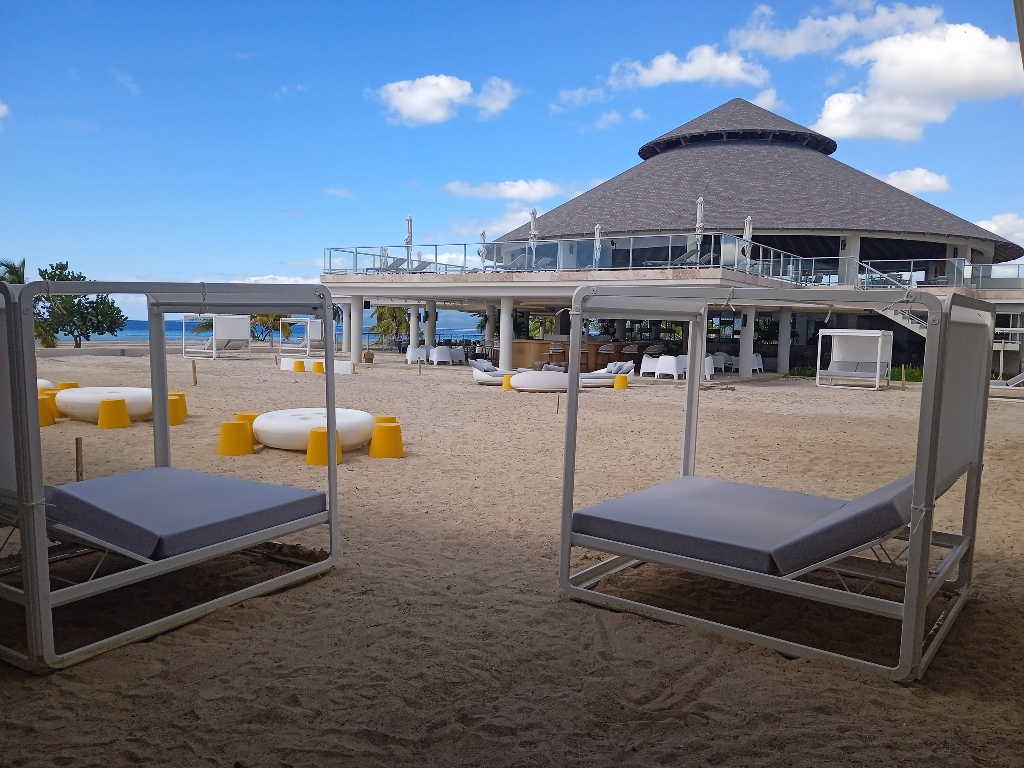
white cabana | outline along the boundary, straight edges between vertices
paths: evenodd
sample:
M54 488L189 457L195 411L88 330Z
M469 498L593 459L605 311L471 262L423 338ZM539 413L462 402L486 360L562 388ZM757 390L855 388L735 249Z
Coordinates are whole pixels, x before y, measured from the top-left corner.
M322 320L306 317L288 317L280 319L279 324L280 347L282 354L289 353L301 354L303 358L310 357L312 352L322 352L324 347L323 338L323 324ZM296 328L302 328L301 336L295 337ZM285 328L290 331L286 334Z
M587 317L672 320L690 323L685 411L679 476L644 490L577 510L574 504L579 387L569 387L566 413L559 572L561 589L572 599L722 634L787 654L831 660L902 681L922 676L967 601L970 590L982 470L994 320L993 306L958 294L939 296L922 292L752 288L583 286L577 289L572 300L568 381L576 381L580 371L582 326ZM708 307L725 306L819 311L829 307L860 310L905 306L928 314L916 457L912 461L913 473L847 502L837 498L824 473L810 479L820 496L696 476L696 457L700 375L704 356ZM680 582L672 582L654 604L619 595L629 582L619 581L616 594L600 591L602 579L648 562L730 582L884 617L900 624L897 662L889 665L665 607ZM950 533L933 530L933 512L937 500L964 478L962 514ZM612 555L598 563L573 572L573 546ZM876 581L902 589L901 598L871 588ZM802 577L822 570L841 577L809 581ZM808 611L808 621L821 621L821 611ZM787 469L781 453L779 470ZM643 593L655 590L646 582Z
M251 322L250 315L201 313L184 315L182 321L182 357L215 359L227 357L248 358L251 353ZM201 323L208 322L211 326L211 337L202 343L187 338L187 327L189 323Z
M867 385L876 390L888 387L891 376L891 363L893 336L892 331L844 329L824 329L819 332L816 381L819 386L862 387ZM830 364L822 369L823 340L830 337L831 343Z
M36 282L25 285L0 284L0 550L4 550L4 579L0 580L0 598L14 603L24 612L23 636L13 645L0 645L0 659L36 673L65 667L121 645L151 637L239 601L270 593L326 572L337 563L340 538L336 464L326 466L326 493L174 468L171 463L165 323L166 313L201 312L311 313L333 324L331 294L323 285L252 284L121 283L91 282ZM95 293L143 295L148 301L152 424L154 466L58 485L44 484L36 377L33 301L38 295L86 295ZM57 609L230 554L269 544L288 534L325 524L326 557L253 583L246 575L246 586L173 611L154 620L149 615L130 628L111 627L114 633L77 648L54 627ZM337 447L333 334L327 334L324 362L328 455L334 455ZM126 612L141 601L138 595L121 593ZM82 567L65 569L62 563L81 557L93 558Z

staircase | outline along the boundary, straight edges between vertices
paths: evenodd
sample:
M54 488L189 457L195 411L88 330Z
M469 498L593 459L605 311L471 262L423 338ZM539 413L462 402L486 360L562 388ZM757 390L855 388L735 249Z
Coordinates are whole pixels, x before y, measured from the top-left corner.
M856 285L857 290L863 290L901 288L906 290L907 286L876 269L868 264L860 263L858 279ZM927 321L905 309L891 307L875 310L875 311L924 338L927 334Z

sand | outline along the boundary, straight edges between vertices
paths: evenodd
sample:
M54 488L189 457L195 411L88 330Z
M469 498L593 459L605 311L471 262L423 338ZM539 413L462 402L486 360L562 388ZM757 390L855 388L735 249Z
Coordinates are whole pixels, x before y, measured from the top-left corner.
M34 677L0 664L0 753L3 765L437 766L878 766L1020 766L1024 749L1024 518L1021 514L1024 405L1011 401L992 402L976 568L976 592L922 682L903 686L824 662L797 660L717 636L569 601L558 592L556 566L564 395L515 393L471 384L467 369L418 371L390 359L337 382L339 405L399 416L409 457L382 462L352 451L340 471L345 549L341 567L317 580L218 612L195 623L46 677ZM852 496L905 473L912 462L918 389L878 393L816 388L808 381L786 379L703 392L698 472L794 490ZM268 360L199 362L200 387L192 387L187 361L170 357L172 387L187 391L192 418L172 432L176 465L319 489L323 471L305 466L302 455L270 450L238 459L214 456L217 425L235 411L318 405L323 378L275 371ZM610 498L671 476L677 471L682 390L670 384L585 393L582 402L577 502ZM731 620L891 661L892 623L643 566L607 588L680 607L723 611ZM89 425L64 422L43 431L47 481L73 480L73 436L84 436L88 476L147 465L152 444L148 426L104 433ZM144 613L280 565L240 557L122 598L108 599L71 627L81 637ZM70 356L40 360L40 376L89 384L146 385L146 359ZM312 552L324 542L321 530L290 538ZM939 522L950 519L959 488L939 510Z

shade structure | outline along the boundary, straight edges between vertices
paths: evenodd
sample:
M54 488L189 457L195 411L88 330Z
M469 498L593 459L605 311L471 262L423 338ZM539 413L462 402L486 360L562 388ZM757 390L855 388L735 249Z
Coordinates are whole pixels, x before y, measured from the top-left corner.
M891 364L893 337L892 331L844 329L822 329L819 333L817 361L816 383L820 386L845 386L868 385L875 389L880 389L888 385L891 375ZM830 363L826 368L822 366L823 344L826 339L831 339Z
M580 370L582 320L589 316L661 317L675 309L676 319L691 324L679 479L695 479L699 396L708 307L829 307L859 310L898 306L928 313L928 320L917 446L912 475L849 501L832 498L826 480L819 481L820 494L804 498L713 479L709 483L683 482L656 493L636 492L610 505L589 507L578 515L574 505L579 387L570 386L567 399L561 519L560 587L573 599L711 631L790 654L832 660L901 681L922 676L969 597L982 470L994 317L993 306L957 293L941 297L921 292L808 289L730 289L678 286L653 288L586 286L575 290L571 311L569 382L576 381ZM600 590L601 579L647 562L884 617L900 622L898 661L890 665L728 624ZM881 580L904 588L901 601L801 580L803 576L823 568L860 579ZM935 501L964 477L962 522L949 533L932 530ZM895 537L905 538L906 566L855 556ZM609 558L573 573L572 546L608 553ZM939 620L926 625L926 613L940 594ZM767 514L780 514L780 526L766 525ZM933 565L932 549L944 551Z
M1024 256L1024 248L998 235L828 156L836 150L836 141L742 99L734 99L643 145L639 152L642 162L536 218L538 239L589 237L596 222L601 224L605 235L675 233L690 231L694 223L693 202L702 195L705 202L705 231L739 232L745 216L752 216L760 230L778 233L849 232L877 233L878 237L920 235L987 240L994 244L996 262ZM526 241L530 227L526 223L497 239Z
M19 584L0 582L0 598L22 605L25 615L25 643L17 648L0 644L0 659L35 672L68 666L115 647L163 632L230 604L309 579L333 567L338 558L339 516L336 469L327 468L327 494L304 495L301 507L274 508L270 516L248 512L265 512L266 486L192 472L185 483L173 482L182 500L179 506L195 517L201 507L192 500L208 502L208 509L179 532L220 531L216 535L159 558L108 534L103 522L115 519L114 529L140 531L146 503L164 498L150 479L171 467L165 328L165 313L228 314L309 314L333 324L331 293L323 285L87 282L38 282L15 286L0 282L0 526L17 528ZM142 295L148 304L150 379L153 402L153 467L142 481L116 474L101 479L115 484L115 491L63 512L74 512L71 518L53 514L58 495L44 487L38 419L33 301L41 295L86 295L99 293ZM326 523L329 531L326 558L76 648L57 642L54 615L57 608L273 540L288 533ZM50 560L80 554L82 550L120 554L131 565L69 585L50 577ZM324 381L332 444L335 439L333 375ZM325 371L333 374L333 333L325 333ZM243 492L251 499L227 517L223 515ZM165 523L185 524L166 513L157 517L162 531ZM225 495L221 501L210 497L209 488ZM305 505L311 498L320 508L313 513ZM59 542L54 552L50 541Z

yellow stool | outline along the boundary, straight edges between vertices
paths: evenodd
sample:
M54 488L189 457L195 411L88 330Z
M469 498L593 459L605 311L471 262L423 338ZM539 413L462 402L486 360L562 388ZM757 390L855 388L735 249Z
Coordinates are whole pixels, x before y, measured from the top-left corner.
M507 374L502 377L502 390L512 390L513 388L511 382L512 374Z
M294 360L292 363L292 372L306 372L305 362L302 360Z
M398 423L397 417L390 415L375 415L375 423L379 424L384 423Z
M127 408L126 401L122 398L110 398L101 400L99 407L97 424L99 428L104 429L125 428L131 426L131 420Z
M404 452L401 428L398 423L375 423L373 430L369 447L369 456L373 458L404 458Z
M42 394L38 394L38 418L40 427L55 425L56 420L52 402L52 397Z
M184 407L184 411L186 418L188 415L188 407L186 395L183 391L172 391L168 392L168 396L180 397Z
M59 382L57 385L57 389L60 390L75 388L79 388L80 384L76 382L66 381L64 382Z
M306 464L313 466L328 466L328 434L327 427L314 427L309 431L306 455ZM343 463L343 453L339 434L336 433L336 464Z
M252 411L241 411L234 414L234 420L245 422L248 426L249 432L253 446L257 445L257 442L253 428L253 422L260 414L260 412Z
M62 415L59 410L56 403L56 394L59 390L55 388L45 388L38 391L39 396L47 399L50 408L55 419Z
M246 422L238 421L229 421L221 424L219 440L217 446L217 455L222 456L239 456L253 453L252 442L250 435L250 427Z
M629 388L629 382L628 375L622 374L618 374L614 376L613 388L616 390L625 390Z
M312 362L312 372L315 374L325 374L325 366L323 361L316 360Z
M187 414L184 396L168 394L168 422L169 426L177 426L186 423Z

